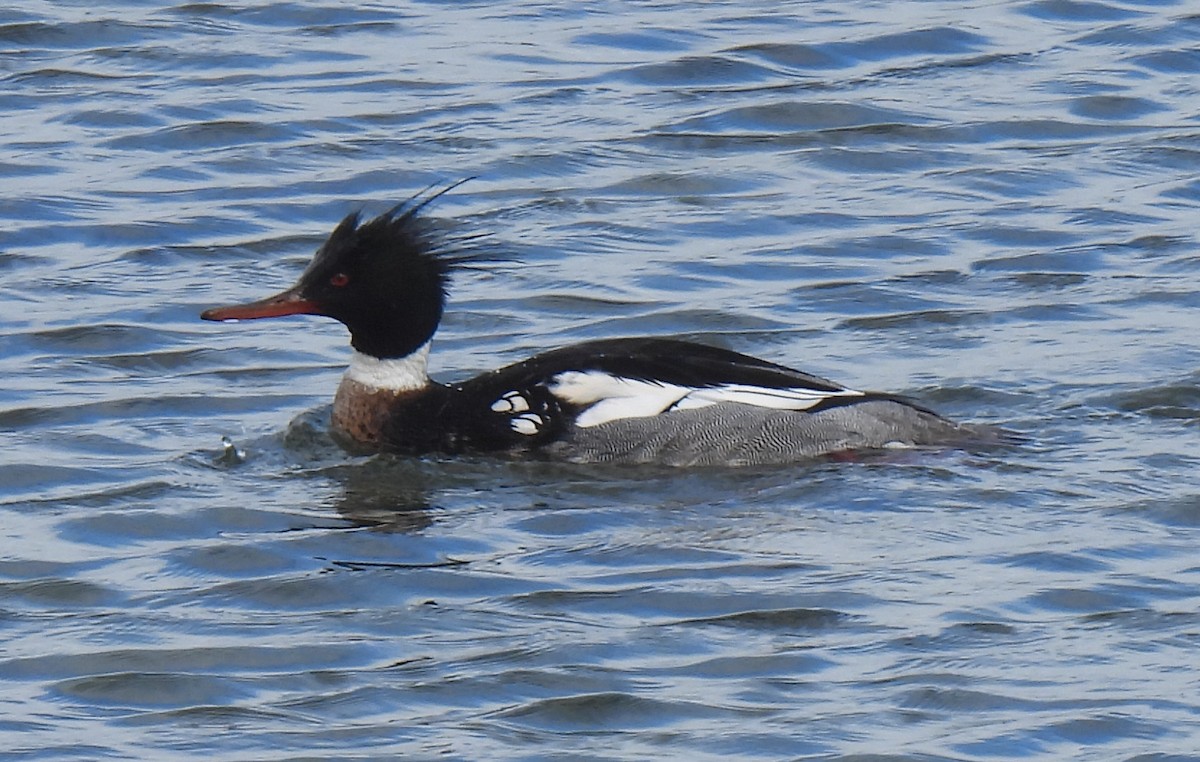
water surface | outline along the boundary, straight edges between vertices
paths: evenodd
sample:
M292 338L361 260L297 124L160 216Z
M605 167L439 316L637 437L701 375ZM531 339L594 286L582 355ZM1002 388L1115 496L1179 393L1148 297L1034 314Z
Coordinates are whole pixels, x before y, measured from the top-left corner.
M1200 194L1200 16L1188 2L660 3L326 5L305 1L261 4L22 3L0 12L0 348L0 512L0 743L12 759L1057 759L1170 760L1200 758L1196 657L1200 530L1197 204ZM705 340L858 386L912 395L956 418L1004 424L1031 437L1026 447L990 453L946 452L785 468L687 471L572 467L500 461L350 457L329 443L324 420L348 350L341 326L309 318L218 326L197 320L203 307L264 296L288 285L334 223L354 209L374 214L430 184L471 177L432 209L453 230L486 233L495 262L460 273L432 360L437 376L455 379L576 340L642 334Z

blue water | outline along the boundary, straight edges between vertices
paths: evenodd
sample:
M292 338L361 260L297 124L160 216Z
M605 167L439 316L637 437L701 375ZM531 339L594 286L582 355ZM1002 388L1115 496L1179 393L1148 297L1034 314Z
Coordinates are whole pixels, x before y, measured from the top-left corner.
M259 4L17 3L0 12L0 527L0 746L6 759L301 760L481 759L1200 760L1200 562L1200 320L1200 13L1187 1L668 3L424 3L358 6L298 1ZM1025 447L983 454L951 452L783 468L685 471L346 456L328 441L325 416L348 351L342 326L309 318L216 326L197 320L203 307L265 296L286 287L337 220L357 208L373 214L431 184L472 176L431 211L463 233L485 233L493 262L460 273L433 358L435 376L454 379L579 339L648 334L702 340L802 368L853 386L909 394L958 419L1002 424L1031 437Z

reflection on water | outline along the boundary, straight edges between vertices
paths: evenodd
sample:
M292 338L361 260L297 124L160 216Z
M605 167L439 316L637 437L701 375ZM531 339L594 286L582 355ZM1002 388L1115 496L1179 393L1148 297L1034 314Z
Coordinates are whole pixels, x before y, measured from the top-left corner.
M333 5L17 6L1 12L1 201L0 493L6 538L0 560L4 748L27 758L589 758L1139 758L1190 753L1197 735L1189 650L1196 625L1197 462L1196 237L1200 136L1195 117L1197 16L1182 2L948 4L428 5L397 9ZM374 214L430 184L477 176L434 207L453 235L484 233L489 260L459 273L432 361L440 378L460 378L573 340L643 334L705 340L855 385L909 394L959 419L1005 424L1031 437L1012 451L923 453L772 469L621 469L495 460L347 456L329 440L324 420L347 351L341 326L316 320L221 329L198 321L200 307L254 297L289 285L335 220L358 208Z

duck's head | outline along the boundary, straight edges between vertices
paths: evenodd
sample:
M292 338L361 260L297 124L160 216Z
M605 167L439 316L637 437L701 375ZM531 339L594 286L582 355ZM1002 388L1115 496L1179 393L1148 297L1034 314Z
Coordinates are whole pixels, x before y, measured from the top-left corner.
M218 321L266 318L300 314L329 316L341 322L350 330L352 346L360 352L381 359L404 358L429 341L441 320L453 257L445 257L418 213L440 193L423 200L413 199L360 225L358 213L345 217L319 249L294 286L274 296L250 303L212 308L201 313L202 319Z

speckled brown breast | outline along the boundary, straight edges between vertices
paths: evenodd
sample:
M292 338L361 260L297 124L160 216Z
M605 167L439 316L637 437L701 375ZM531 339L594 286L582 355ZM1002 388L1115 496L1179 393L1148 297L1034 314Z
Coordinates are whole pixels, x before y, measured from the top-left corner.
M382 443L383 426L397 400L412 393L383 390L368 386L344 376L333 401L332 420L333 433L354 443L377 450Z

